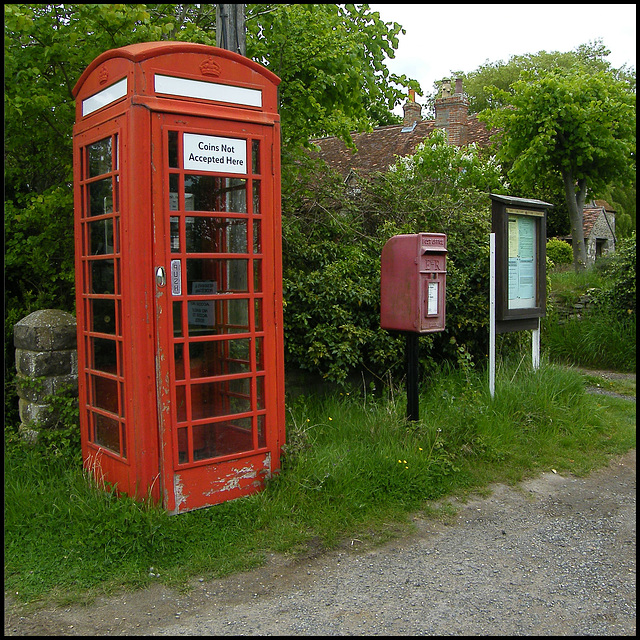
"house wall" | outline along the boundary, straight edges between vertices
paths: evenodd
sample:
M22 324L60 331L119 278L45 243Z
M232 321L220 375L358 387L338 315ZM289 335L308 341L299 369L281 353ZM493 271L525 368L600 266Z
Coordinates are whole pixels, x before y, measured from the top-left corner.
M598 256L612 253L615 249L615 215L610 212L605 216L604 212L598 216L588 236L585 240L587 257L587 264L593 264Z

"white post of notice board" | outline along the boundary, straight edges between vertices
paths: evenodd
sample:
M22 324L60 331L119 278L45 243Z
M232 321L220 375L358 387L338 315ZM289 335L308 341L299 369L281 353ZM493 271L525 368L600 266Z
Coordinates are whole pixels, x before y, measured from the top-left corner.
M538 369L540 365L540 328L541 322L539 317L537 320L537 327L532 330L532 366L534 370Z
M495 387L495 342L496 328L495 324L496 308L495 296L496 292L495 280L496 272L495 240L496 234L491 232L490 237L490 320L489 324L490 328L489 345L489 388L492 399L494 397Z

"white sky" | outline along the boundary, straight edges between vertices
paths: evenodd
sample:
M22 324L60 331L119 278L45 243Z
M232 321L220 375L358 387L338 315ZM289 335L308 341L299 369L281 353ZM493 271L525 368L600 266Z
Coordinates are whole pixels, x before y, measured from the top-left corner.
M599 38L611 53L608 58L614 69L625 65L636 68L636 4L457 4L370 4L371 10L379 12L384 22L399 22L407 32L400 36L395 58L386 62L390 71L417 80L425 93L432 93L435 81L450 76L452 71L472 72L486 62L508 61L512 55L535 53L541 50L567 52ZM401 115L403 110L399 107L395 110ZM417 101L423 103L421 97L417 96Z

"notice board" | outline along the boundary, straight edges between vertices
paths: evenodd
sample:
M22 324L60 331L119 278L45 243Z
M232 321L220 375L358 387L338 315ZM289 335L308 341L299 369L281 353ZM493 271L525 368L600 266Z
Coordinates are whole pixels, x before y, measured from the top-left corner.
M496 330L502 332L537 328L539 317L544 317L546 310L546 211L553 205L539 200L491 194L492 204L492 229L496 239Z

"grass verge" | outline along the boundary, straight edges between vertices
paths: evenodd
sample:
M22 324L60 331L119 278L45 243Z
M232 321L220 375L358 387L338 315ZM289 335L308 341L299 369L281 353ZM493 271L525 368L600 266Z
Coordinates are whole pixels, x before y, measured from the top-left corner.
M552 313L542 321L542 338L547 352L552 361L578 364L587 368L610 369L627 372L636 372L636 349L635 345L636 329L636 319L634 314L624 317L611 313L595 312L586 312L582 318L569 318L561 324Z
M504 365L497 369L495 398L490 398L484 372L446 370L423 384L418 423L405 420L406 398L402 390L389 391L384 398L364 393L339 393L323 398L300 397L288 404L287 443L282 472L259 495L172 517L152 505L121 498L93 486L82 472L76 447L26 446L17 440L12 429L5 429L5 592L25 603L82 601L119 588L138 588L159 580L174 586L185 586L193 576L218 577L257 566L271 553L301 554L312 546L328 548L350 536L376 543L409 528L409 515L448 495L479 491L494 481L513 483L547 468L581 475L635 446L635 401L585 393L586 379L576 371L545 363L539 371Z
M542 341L550 361L592 368L629 372L636 372L636 320L635 305L630 305L627 295L619 295L627 289L617 285L615 279L603 275L603 269L592 268L577 273L571 269L550 272L550 279L553 296L545 317L542 321ZM570 308L586 294L593 298L594 291L596 295L591 305L575 314L562 318L555 302L559 302ZM635 283L632 290L635 299ZM633 281L632 276L626 277Z

